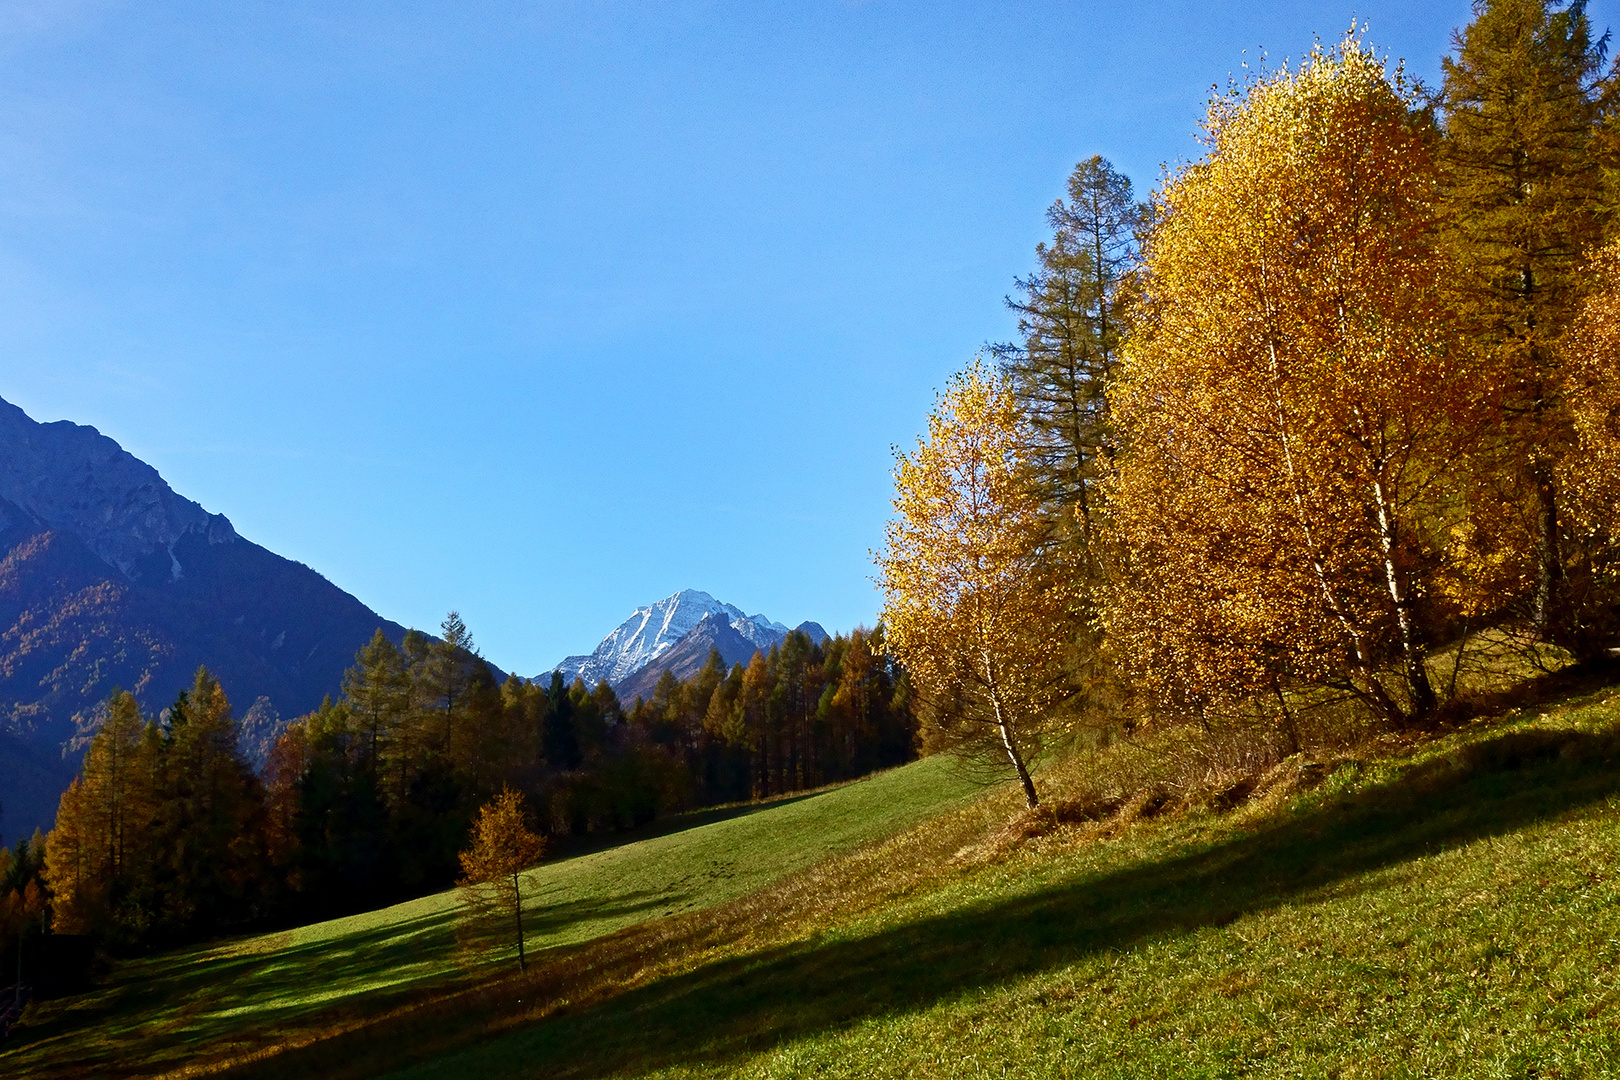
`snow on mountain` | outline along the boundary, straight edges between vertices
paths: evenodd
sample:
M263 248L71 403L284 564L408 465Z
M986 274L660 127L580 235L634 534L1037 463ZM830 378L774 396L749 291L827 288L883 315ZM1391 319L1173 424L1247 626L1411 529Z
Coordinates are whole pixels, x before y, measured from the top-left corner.
M569 656L552 669L561 672L566 683L580 677L589 687L604 679L617 686L651 663L691 632L706 615L725 614L736 632L763 651L782 641L790 629L759 614L752 616L701 591L686 589L653 604L638 609L622 624L604 638L591 655ZM548 672L541 681L550 681Z
M712 650L717 651L727 668L736 663L747 664L758 650L758 646L738 633L725 613L713 613L706 616L671 648L614 687L622 703L629 704L637 698L650 699L663 672L668 671L677 679L689 679L700 671L707 662Z

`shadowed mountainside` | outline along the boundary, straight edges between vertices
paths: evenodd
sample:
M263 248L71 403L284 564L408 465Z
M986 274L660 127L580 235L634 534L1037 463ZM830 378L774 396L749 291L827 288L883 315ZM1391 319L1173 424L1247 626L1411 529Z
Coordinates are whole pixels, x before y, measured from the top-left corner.
M379 625L397 641L405 632L312 570L238 536L227 520L176 494L155 471L94 429L65 421L39 425L14 406L0 400L0 728L11 740L0 748L0 791L5 804L0 829L10 839L51 824L57 796L74 769L107 697L116 687L131 690L149 712L168 705L203 663L215 672L242 715L263 698L259 711L291 717L315 708L325 694L338 692L342 673Z

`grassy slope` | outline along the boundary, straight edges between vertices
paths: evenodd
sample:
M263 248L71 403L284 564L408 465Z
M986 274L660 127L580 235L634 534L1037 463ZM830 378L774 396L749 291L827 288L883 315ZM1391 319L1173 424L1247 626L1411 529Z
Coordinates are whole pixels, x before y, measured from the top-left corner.
M184 1067L198 1069L271 1046L298 1042L333 1025L357 1022L487 978L491 971L457 967L453 932L458 906L452 891L360 915L123 964L108 988L82 997L37 1005L0 1055L0 1074L8 1076L146 1075ZM945 760L930 760L815 795L661 824L652 838L545 865L529 874L532 899L527 916L529 948L540 955L659 916L700 909L756 890L785 874L902 830L977 790Z
M411 1079L471 1076L672 1077L1335 1076L1608 1076L1620 1074L1620 696L1611 688L1573 697L1555 708L1477 723L1442 740L1340 768L1313 791L1259 799L1231 813L1069 827L1012 848L985 839L992 822L1015 806L999 794L734 907L733 921L689 919L690 955L591 995L548 990L545 973L509 989L531 1001L521 1008L489 996L482 1005L511 1017L462 1034L463 1044L398 1074ZM303 1063L312 1075L344 1065L339 1054Z

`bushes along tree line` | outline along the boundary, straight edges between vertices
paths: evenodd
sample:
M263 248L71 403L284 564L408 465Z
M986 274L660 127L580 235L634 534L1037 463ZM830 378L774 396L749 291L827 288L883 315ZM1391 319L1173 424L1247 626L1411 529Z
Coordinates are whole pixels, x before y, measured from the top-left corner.
M913 673L925 732L978 732L968 746L1004 758L1021 777L1044 727L1085 718L1126 731L1144 723L1244 727L1276 757L1301 750L1301 723L1424 727L1458 706L1456 674L1472 641L1488 629L1583 662L1601 658L1620 632L1620 281L1617 81L1579 3L1486 0L1456 39L1440 93L1429 96L1352 35L1300 63L1234 86L1210 105L1203 157L1170 175L1148 206L1133 205L1128 182L1098 157L1082 163L1048 218L1056 232L1014 301L1023 341L995 348L996 370L977 362L948 386L915 450L897 457L895 517L880 561L895 654Z

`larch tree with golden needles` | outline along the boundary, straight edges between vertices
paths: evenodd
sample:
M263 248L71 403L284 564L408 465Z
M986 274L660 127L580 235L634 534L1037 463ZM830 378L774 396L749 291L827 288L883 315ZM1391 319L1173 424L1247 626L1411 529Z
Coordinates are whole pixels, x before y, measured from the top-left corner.
M467 913L461 929L462 945L475 949L499 943L510 933L515 940L520 970L525 968L524 934L522 918L523 898L521 873L538 862L544 852L545 840L528 829L522 794L507 788L481 809L473 826L470 846L459 855L463 874L459 887Z
M80 774L61 797L55 826L47 838L45 876L54 898L53 924L58 933L81 934L103 931L129 916L121 903L152 856L149 845L154 805L151 753L143 743L143 720L133 695L122 691L111 697L105 722L91 742Z
M1455 53L1444 61L1445 79L1441 98L1448 244L1457 256L1456 292L1459 315L1476 348L1492 351L1501 363L1503 395L1491 442L1497 460L1475 497L1496 538L1494 558L1504 570L1494 588L1512 593L1539 634L1586 658L1600 654L1607 643L1577 625L1592 618L1566 588L1565 571L1579 575L1591 554L1565 526L1559 459L1574 450L1572 418L1563 390L1561 338L1570 326L1592 281L1585 262L1612 221L1616 110L1620 105L1620 84L1604 64L1608 35L1593 36L1584 0L1475 0L1473 21L1455 36Z
M1413 91L1354 37L1216 101L1206 122L1208 154L1166 183L1145 257L1146 314L1128 351L1112 405L1125 443L1108 502L1125 566L1107 591L1105 626L1146 686L1184 709L1273 698L1290 732L1286 686L1333 686L1399 725L1432 713L1438 696L1425 664L1426 646L1459 606L1451 539L1460 522L1452 475L1464 467L1488 414L1482 399L1489 381L1455 339L1441 286L1450 270L1436 242L1438 207L1437 131Z
M1039 746L1042 727L1066 695L1063 665L1077 602L1077 574L1062 564L1063 545L1056 542L1029 468L1024 418L1006 379L978 361L952 379L929 418L927 435L910 454L896 454L894 517L887 527L886 548L877 556L885 600L882 619L890 652L907 670L935 741L949 749L972 756L1000 755L1013 767L1031 809L1040 803L1027 763Z

